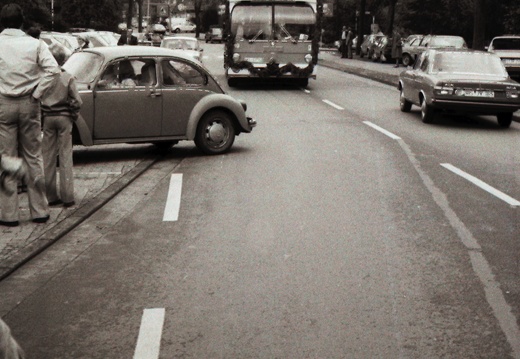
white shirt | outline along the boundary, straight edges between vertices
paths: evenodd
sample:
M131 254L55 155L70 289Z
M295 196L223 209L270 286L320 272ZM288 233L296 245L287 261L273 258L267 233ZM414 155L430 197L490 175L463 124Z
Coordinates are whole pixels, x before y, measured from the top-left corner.
M5 96L18 97L32 94L35 99L40 99L47 89L51 87L60 75L60 68L45 43L26 34L22 30L9 28L4 30L0 34L0 94Z

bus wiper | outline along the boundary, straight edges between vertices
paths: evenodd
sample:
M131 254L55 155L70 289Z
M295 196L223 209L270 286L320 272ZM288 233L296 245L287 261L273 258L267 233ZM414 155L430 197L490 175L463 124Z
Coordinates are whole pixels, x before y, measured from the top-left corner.
M296 44L297 42L296 38L295 40L294 38L284 26L280 24L279 26L280 28L284 33L286 37L286 38L290 39L293 44Z
M252 43L256 41L259 36L263 33L263 29L260 29L254 37L250 40L249 39L249 43Z

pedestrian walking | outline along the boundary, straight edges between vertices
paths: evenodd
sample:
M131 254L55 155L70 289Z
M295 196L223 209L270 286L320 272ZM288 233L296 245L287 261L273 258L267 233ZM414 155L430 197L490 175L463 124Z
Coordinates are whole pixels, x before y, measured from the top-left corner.
M341 58L346 58L347 56L347 48L346 44L347 36L347 27L345 26L343 26L341 36L340 46Z
M19 5L11 3L3 6L0 12L0 24L4 29L0 34L0 153L7 156L16 157L19 150L27 170L26 180L30 214L34 223L45 223L49 218L49 210L45 190L41 141L40 99L43 95L53 84L59 75L60 69L45 43L41 40L35 39L21 30L24 21L23 12ZM0 191L0 225L13 227L19 225L19 202L17 190L17 179L7 177L4 184L8 191Z
M347 53L347 57L350 59L354 58L353 57L352 48L354 35L352 30L351 27L348 27L347 32L346 39Z
M50 206L61 205L65 207L70 207L74 205L73 157L72 136L73 121L77 119L82 101L76 86L74 77L63 69L61 69L60 77L53 87L46 92L42 100L43 132L43 142L42 140L46 194ZM60 67L66 62L66 52L60 45L50 47L51 52ZM57 182L57 156L59 156L59 194Z
M17 342L13 337L11 333L10 329L6 323L0 319L0 359L24 359L25 357L24 353L20 346Z
M399 31L398 30L394 30L392 38L392 49L391 54L392 58L396 59L396 63L394 67L398 68L401 61L402 55L402 39Z

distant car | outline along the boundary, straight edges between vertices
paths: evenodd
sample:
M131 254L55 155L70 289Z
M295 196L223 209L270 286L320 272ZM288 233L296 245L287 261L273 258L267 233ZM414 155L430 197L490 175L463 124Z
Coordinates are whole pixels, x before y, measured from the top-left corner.
M400 74L398 86L400 93L400 109L404 112L409 112L413 104L421 107L421 118L424 123L432 123L436 111L444 111L460 113L470 113L486 115L496 115L500 126L507 127L511 126L513 113L520 108L520 84L510 79L503 64L497 55L481 51L440 50L430 49L422 53L412 69L406 70Z
M197 26L190 21L184 18L172 18L171 21L170 28L171 32L175 33L186 32L195 32Z
M181 50L196 60L202 63L202 56L203 50L200 46L199 40L194 37L182 36L168 36L162 39L160 46L163 47L176 50Z
M247 105L226 94L209 72L189 56L169 49L150 46L117 46L93 48L74 53L62 67L74 76L83 102L79 118L74 122L73 139L75 144L90 145L121 143L153 143L160 147L167 148L182 140L193 140L200 150L208 154L220 154L230 150L236 135L251 132L257 123L246 115Z
M62 45L72 53L80 48L80 45L78 41L77 37L69 33L65 33L49 31L42 31L40 34L40 39L44 40L49 46L54 42L60 43Z
M211 42L209 43L218 42L222 42L222 35L224 31L225 30L218 26L211 26L205 37L206 43Z
M487 49L490 52L497 54L502 60L509 74L512 78L516 80L520 80L520 36L516 35L509 35L505 36L500 36L493 38L490 44Z
M82 41L88 40L88 48L100 47L104 47L117 46L117 41L115 37L109 32L88 31L84 32L72 33L77 37L82 39Z
M384 36L385 35L379 34L372 34L367 36L366 37L360 47L360 57L368 56L367 57L368 59L372 58L375 44L377 40Z
M418 37L410 42L403 45L402 52L402 62L404 66L411 66L421 54L421 53L427 49L468 49L465 39L459 36L441 35L427 35L423 37Z

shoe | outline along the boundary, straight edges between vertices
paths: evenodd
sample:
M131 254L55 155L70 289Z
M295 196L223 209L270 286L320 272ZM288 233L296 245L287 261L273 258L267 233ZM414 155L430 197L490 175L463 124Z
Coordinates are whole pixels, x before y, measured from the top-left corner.
M63 202L62 201L58 199L59 200L52 201L47 204L50 206L57 206L63 204Z
M75 201L70 201L72 202L67 202L63 203L63 206L67 208L71 207L75 205Z
M0 225L10 227L15 227L19 225L19 221L6 221L0 220Z
M32 222L42 224L42 223L46 223L49 220L50 216L48 215L44 217L41 217L32 219Z
M394 68L398 68L400 66L398 65L394 65Z

